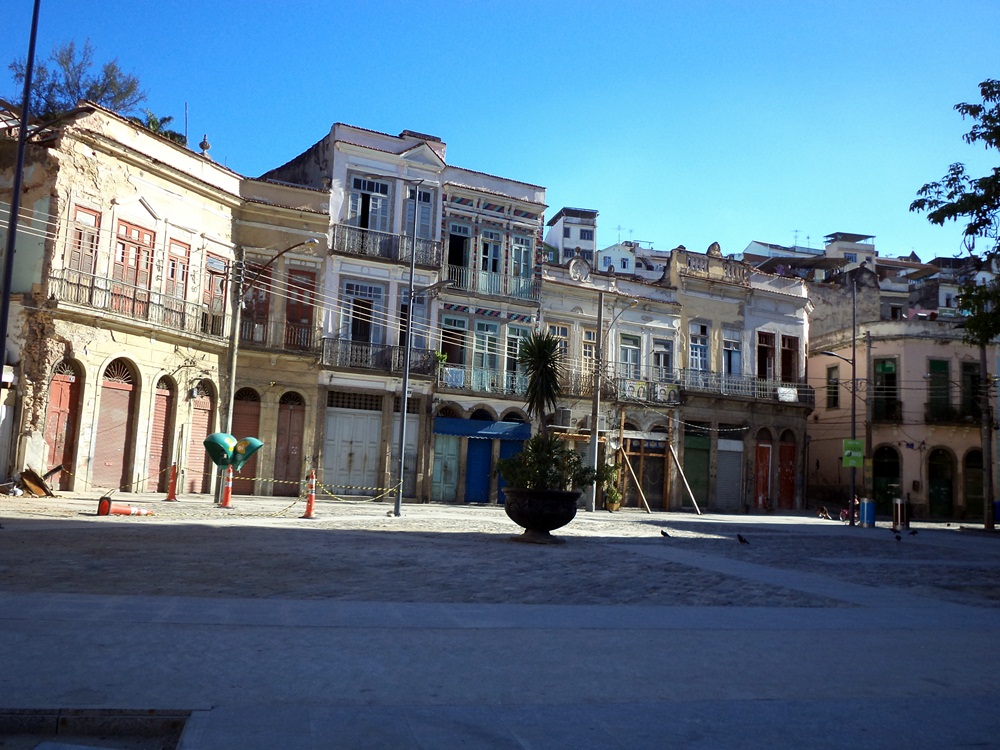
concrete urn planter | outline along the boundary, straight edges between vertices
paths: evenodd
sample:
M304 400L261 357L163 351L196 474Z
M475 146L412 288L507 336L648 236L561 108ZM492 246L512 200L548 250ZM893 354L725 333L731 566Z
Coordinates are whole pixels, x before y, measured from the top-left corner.
M577 504L582 492L576 491L526 489L506 487L504 509L510 519L525 529L524 533L512 539L530 543L555 544L564 543L564 540L551 536L550 532L566 525L576 516Z

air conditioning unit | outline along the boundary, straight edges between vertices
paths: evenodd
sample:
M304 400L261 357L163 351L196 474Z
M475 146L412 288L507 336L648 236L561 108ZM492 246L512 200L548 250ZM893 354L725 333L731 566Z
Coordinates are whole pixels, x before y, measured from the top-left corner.
M581 424L581 430L585 432L591 432L590 422L591 424L591 418L588 414L583 420ZM605 415L600 415L598 421L598 432L603 432L607 430L606 419Z
M571 409L563 407L558 409L557 407L554 425L562 428L569 428L571 425Z

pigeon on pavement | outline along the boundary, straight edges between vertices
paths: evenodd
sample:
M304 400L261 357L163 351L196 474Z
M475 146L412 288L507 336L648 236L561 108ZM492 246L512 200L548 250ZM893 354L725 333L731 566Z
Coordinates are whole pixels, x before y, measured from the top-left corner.
M740 544L749 545L749 541L741 534L737 533L737 538Z
M901 541L901 536L899 533L895 533L895 539L898 541L896 542Z
M661 531L660 532L663 537L670 537L670 534L666 531L661 529Z
M915 528L913 531L912 529L909 533L910 536L915 536L919 533L918 532Z

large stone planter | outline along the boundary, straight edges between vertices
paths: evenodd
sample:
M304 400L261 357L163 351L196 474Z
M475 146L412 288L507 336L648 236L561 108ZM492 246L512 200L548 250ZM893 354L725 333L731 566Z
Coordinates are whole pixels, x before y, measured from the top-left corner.
M535 543L562 543L565 541L552 536L550 532L566 525L575 517L577 510L577 503L582 493L578 491L544 490L534 490L504 487L505 499L504 509L510 519L526 530L513 540Z

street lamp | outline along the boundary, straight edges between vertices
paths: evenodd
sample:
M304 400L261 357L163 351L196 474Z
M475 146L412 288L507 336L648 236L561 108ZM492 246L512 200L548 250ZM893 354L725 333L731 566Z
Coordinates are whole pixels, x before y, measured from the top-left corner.
M601 383L604 354L604 342L603 321L605 292L600 290L598 300L597 339L595 357L595 365L590 427L590 442L588 448L589 465L596 472L598 463L599 443L598 426ZM596 477L587 489L585 510L592 512L596 510L596 488L597 482ZM638 300L633 299L628 302L627 306L614 315L608 327L609 333L621 315L630 309L638 305Z
M407 413L413 325L413 312L418 218L419 208L419 188L426 180L421 179L414 182L405 182L413 185L414 195L412 233L410 255L408 289L407 326L406 342L404 352L402 391L400 402L400 421L398 453L398 482L393 512L396 517L400 517L403 492L406 431L406 417Z
M249 282L244 282L243 275L245 271L244 252L242 247L236 248L236 256L233 266L233 275L231 291L232 319L226 367L227 376L223 432L231 434L232 430L234 397L236 378L236 367L239 344L242 307L248 292L252 289L263 273L278 259L294 249L305 246L314 246L318 244L317 238L310 238L283 249L258 268ZM217 503L221 495L221 482L216 489Z
M851 397L851 440L856 441L856 395L857 389L856 366L856 338L852 342L852 355L850 359L831 351L821 351L820 354L834 357L851 365L852 380ZM851 526L855 525L854 514L854 500L856 492L856 468L852 465L850 469L850 487L848 507L849 522Z
M30 114L30 102L32 78L40 5L40 0L35 0L29 37L28 53L24 69L24 81L20 124L17 145L7 232L6 253L4 257L2 287L0 287L0 355L0 371L7 364L7 348L6 344L12 288L12 275L14 267L14 257L24 170L24 164Z

